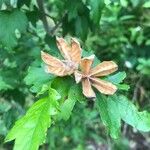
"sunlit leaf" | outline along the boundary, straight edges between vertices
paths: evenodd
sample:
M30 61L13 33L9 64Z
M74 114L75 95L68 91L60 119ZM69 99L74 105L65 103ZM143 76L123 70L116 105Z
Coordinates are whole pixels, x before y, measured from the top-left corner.
M7 142L15 139L15 143L14 150L38 150L39 146L44 143L46 136L47 129L50 127L51 123L51 116L50 118L51 112L51 108L53 108L54 107L51 102L54 101L56 101L58 98L58 94L54 89L50 89L50 93L49 98L47 97L43 98L39 100L35 103L33 105L27 112L26 115L16 122L14 126L8 134L5 140Z

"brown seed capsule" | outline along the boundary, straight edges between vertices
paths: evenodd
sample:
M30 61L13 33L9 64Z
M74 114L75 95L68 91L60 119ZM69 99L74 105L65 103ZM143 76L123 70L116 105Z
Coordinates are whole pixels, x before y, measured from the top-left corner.
M92 86L94 87L100 92L107 95L112 95L116 92L117 88L116 86L111 83L107 81L102 80L97 77L100 77L105 76L110 74L114 72L118 69L118 67L116 63L112 61L105 61L97 65L96 67L92 68L91 67L94 60L94 55L89 56L91 57L87 57L82 59L80 64L81 68L81 71L75 71L74 75L75 75L76 84L77 82L78 84L81 80L82 84L83 93L86 97L91 98L92 98L96 97L95 93L92 88Z
M78 41L74 38L72 38L71 43L72 44L68 44L63 38L57 38L57 44L60 51L65 60L59 60L58 58L54 57L49 54L42 51L41 52L41 56L43 61L45 62L46 66L46 72L53 74L57 76L64 76L72 74L74 71L78 69L78 66L80 62L81 58L81 52L82 50Z

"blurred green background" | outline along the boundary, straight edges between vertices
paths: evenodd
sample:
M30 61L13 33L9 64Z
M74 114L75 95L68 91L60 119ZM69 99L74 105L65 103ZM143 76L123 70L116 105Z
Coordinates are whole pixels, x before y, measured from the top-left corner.
M118 63L120 71L126 71L127 77L125 82L130 85L130 91L122 93L126 96L141 110L146 110L150 111L150 0L62 0L64 1L56 0L0 0L0 88L0 150L12 150L13 142L9 143L3 144L4 138L17 119L21 117L37 98L36 94L41 88L43 81L38 78L42 79L43 71L41 64L40 51L44 50L54 55L58 55L58 50L56 46L56 40L55 36L63 36L67 39L71 36L78 38L81 44L83 49L91 53L92 52L101 60L114 60ZM43 150L130 150L150 150L150 133L141 133L125 124L122 125L122 134L120 139L116 140L112 140L107 133L104 126L99 118L99 114L96 109L93 102L88 101L82 105L77 104L72 114L71 118L67 121L60 121L57 125L53 124L49 130L46 142L40 149Z

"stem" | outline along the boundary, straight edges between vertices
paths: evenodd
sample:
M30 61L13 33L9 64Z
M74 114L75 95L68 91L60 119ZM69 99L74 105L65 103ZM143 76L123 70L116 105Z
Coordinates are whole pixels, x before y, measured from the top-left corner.
M41 16L40 17L42 21L46 32L51 36L52 34L51 35L51 30L48 24L48 23L45 13L46 15L44 7L44 1L42 0L37 0L37 2L40 12L41 12Z
M55 23L55 26L52 28L49 27L48 22L46 17L49 17L54 20L54 18L49 15L45 12L44 5L44 1L42 0L37 0L37 2L41 16L40 17L43 23L45 30L46 31L48 35L53 36L54 36L55 32L57 29L58 28L60 27L63 21L64 17L66 17L67 13L67 12L64 13L61 19L58 23Z

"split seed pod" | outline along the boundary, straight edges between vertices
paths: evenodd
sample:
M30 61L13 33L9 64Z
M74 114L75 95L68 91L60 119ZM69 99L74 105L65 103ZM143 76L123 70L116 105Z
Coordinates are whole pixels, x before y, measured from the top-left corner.
M57 76L63 76L70 75L75 72L74 71L78 69L79 64L81 60L81 52L82 50L78 41L74 38L71 39L71 44L69 44L62 38L57 38L57 45L64 59L65 60L59 60L58 58L54 57L49 54L42 51L41 52L41 56L43 61L45 62L46 66L46 72L49 73L53 74Z
M75 71L75 77L76 83L82 82L82 87L83 93L86 97L91 98L95 98L96 96L94 90L93 91L92 86L94 87L100 92L107 95L112 95L116 92L117 88L116 86L109 82L98 78L98 77L102 77L110 74L114 72L118 69L118 67L116 63L112 61L104 61L96 66L97 67L91 68L91 67L94 60L94 55L89 56L91 57L86 57L82 59L80 64L81 70L82 71Z

